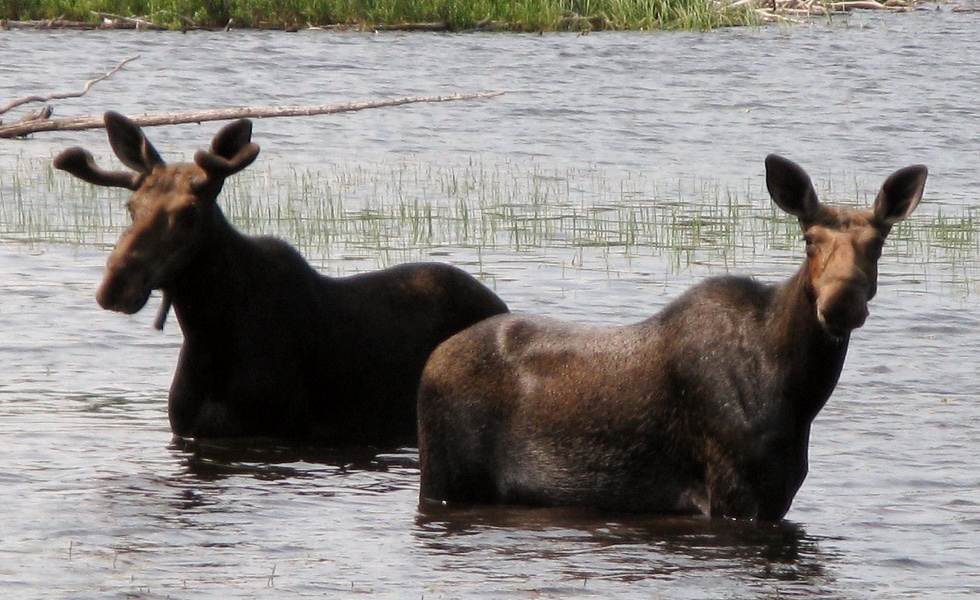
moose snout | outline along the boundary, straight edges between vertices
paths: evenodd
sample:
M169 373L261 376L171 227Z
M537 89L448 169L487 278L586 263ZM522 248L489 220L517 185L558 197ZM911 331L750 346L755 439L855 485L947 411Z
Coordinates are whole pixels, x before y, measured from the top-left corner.
M103 309L130 314L134 314L143 308L148 300L152 289L141 270L125 265L116 264L111 256L102 282L96 294L96 300Z
M854 279L843 279L834 281L822 287L818 296L816 305L818 320L827 333L834 337L839 338L843 337L864 324L869 313L868 304L870 297L870 290L865 277Z

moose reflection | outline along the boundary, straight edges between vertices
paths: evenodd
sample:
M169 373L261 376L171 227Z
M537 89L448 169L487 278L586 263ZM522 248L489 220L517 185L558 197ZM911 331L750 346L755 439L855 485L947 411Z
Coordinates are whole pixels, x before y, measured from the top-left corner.
M128 205L133 221L112 252L96 299L103 308L132 314L142 309L154 289L160 289L173 307L185 338L169 395L169 417L173 432L182 437L217 438L266 436L336 445L394 445L414 442L416 429L415 397L420 374L429 353L443 340L486 317L508 311L504 303L473 277L452 266L431 263L403 265L381 271L342 278L321 276L288 243L268 237L246 237L229 225L216 200L226 178L250 166L260 151L251 140L252 122L242 119L219 130L208 151L198 151L192 163L167 165L134 122L113 111L104 114L108 138L115 155L133 172L101 170L89 152L78 147L65 150L55 160L55 166L95 185L125 188L134 191Z
M831 395L843 366L851 331L865 323L868 301L875 297L878 259L890 228L910 215L921 200L927 175L925 166L909 166L886 179L871 209L834 208L820 203L808 175L796 163L772 154L766 160L766 183L776 205L799 220L806 244L806 259L797 273L781 285L765 285L747 277L721 276L701 282L647 321L624 327L580 326L528 315L497 316L452 337L432 354L423 374L419 396L421 483L421 502L587 506L604 510L691 514L775 520L784 517L807 472L807 449L811 423Z

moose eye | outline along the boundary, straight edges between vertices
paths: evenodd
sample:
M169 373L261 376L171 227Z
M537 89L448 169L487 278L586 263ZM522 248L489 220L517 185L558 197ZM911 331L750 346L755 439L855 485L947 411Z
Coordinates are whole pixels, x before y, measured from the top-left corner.
M805 235L803 238L805 245L805 251L808 256L812 255L816 250L813 237L809 235Z

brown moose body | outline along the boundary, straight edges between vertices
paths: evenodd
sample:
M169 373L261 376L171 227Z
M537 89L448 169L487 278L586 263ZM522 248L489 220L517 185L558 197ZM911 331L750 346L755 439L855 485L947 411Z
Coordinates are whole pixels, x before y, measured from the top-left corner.
M185 337L169 396L169 416L173 432L180 437L215 438L264 436L334 445L407 445L415 441L417 383L428 354L443 340L484 318L508 311L506 305L480 282L456 267L433 263L409 264L339 279L320 275L287 243L270 237L245 237L226 220L216 200L225 178L247 167L257 156L259 147L251 142L251 122L242 119L223 128L213 139L210 150L197 152L194 163L166 165L135 122L111 111L105 117L109 140L118 158L135 172L107 171L97 168L90 153L80 148L67 149L55 159L55 166L93 184L133 190L128 205L133 221L111 253L97 299L101 307L126 313L139 312L155 288L163 291L166 307L171 303Z
M540 317L512 314L493 317L447 340L432 354L423 373L419 396L420 502L427 503L495 503L552 506L573 505L613 511L690 514L776 520L784 517L807 473L807 451L811 423L832 393L842 368L851 331L865 323L868 301L875 295L878 257L891 226L908 216L921 200L927 173L922 165L899 170L885 181L871 210L832 208L819 203L807 174L792 161L773 155L766 159L768 189L777 205L799 219L807 246L807 258L798 272L782 285L766 285L749 278L727 276L712 278L686 292L657 315L638 324L621 327L578 326Z

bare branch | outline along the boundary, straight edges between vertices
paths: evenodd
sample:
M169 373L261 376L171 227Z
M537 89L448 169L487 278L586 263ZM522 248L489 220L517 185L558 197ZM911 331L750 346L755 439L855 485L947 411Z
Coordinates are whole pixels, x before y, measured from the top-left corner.
M163 30L167 29L144 19L137 17L127 17L110 13L91 11L95 15L102 18L104 23L107 21L126 24L131 26L138 30L143 29L150 29Z
M334 105L262 107L244 107L184 112L152 114L130 117L136 124L143 127L246 118L262 118L308 116L352 112L367 109L397 106L414 103L432 103L495 97L505 93L501 91L495 91L443 96L421 96L363 101ZM73 131L104 128L103 116L92 117L58 118L0 126L0 138L12 138L45 131Z
M722 4L727 8L752 8L765 21L782 21L794 23L803 23L794 17L807 17L824 16L849 12L855 10L886 10L894 12L904 12L914 10L919 0L767 0L724 0L728 4Z
M110 77L122 68L126 64L140 57L138 54L122 61L112 69L103 75L87 82L82 90L75 92L70 92L52 93L45 96L33 95L13 100L6 105L0 108L0 114L4 114L14 108L22 105L34 102L45 102L56 99L76 98L84 95L96 84Z

